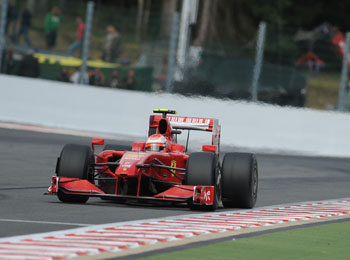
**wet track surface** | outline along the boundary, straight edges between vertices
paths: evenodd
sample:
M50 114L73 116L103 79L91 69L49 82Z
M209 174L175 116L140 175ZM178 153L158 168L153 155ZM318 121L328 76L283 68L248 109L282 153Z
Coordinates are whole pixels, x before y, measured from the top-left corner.
M0 129L0 237L67 229L92 224L98 224L168 216L182 215L193 213L185 206L166 207L162 206L140 206L120 204L103 201L97 198L92 198L84 205L59 203L55 196L44 196L55 168L56 159L64 145L68 143L90 144L90 138L50 134L4 129ZM257 207L287 203L314 200L323 200L350 197L350 159L323 158L273 155L262 155L257 155L259 167L259 189Z

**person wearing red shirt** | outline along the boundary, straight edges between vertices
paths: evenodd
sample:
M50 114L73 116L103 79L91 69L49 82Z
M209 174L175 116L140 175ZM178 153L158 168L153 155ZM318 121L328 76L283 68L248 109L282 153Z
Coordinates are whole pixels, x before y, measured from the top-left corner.
M77 41L72 44L69 48L68 53L69 56L73 56L75 50L80 47L82 46L83 39L84 35L85 25L81 17L77 17L76 19L77 27Z

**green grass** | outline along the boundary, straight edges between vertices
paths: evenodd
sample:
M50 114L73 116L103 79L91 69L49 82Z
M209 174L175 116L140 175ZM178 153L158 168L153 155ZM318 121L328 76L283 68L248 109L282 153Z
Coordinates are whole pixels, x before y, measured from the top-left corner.
M335 106L337 103L338 95L340 80L340 73L324 73L320 72L319 74L309 74L307 84L307 91L306 106L310 108L321 109L325 109L329 106Z
M293 259L298 260L302 259L311 260L334 259L350 259L350 222L343 222L341 223L336 223L307 228L301 228L288 231L262 235L249 238L239 239L232 241L210 245L192 249L184 250L166 254L162 254L142 259L154 260L161 259L181 260L186 259L215 259L219 260L224 259L243 259L247 260L252 259L266 259L270 260L275 259L281 259L286 260Z

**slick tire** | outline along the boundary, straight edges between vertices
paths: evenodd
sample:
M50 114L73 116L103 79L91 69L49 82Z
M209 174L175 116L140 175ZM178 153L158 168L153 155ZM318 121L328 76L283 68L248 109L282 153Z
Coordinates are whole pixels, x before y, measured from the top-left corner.
M62 150L59 158L57 164L56 170L57 176L75 178L84 179L93 182L93 174L94 172L92 167L91 167L94 162L94 157L91 149L89 146L73 144L66 144ZM88 200L89 196L78 195L66 193L62 190L59 190L57 194L60 201L64 202L73 203L84 203Z
M258 168L257 161L254 155L249 153L227 153L223 159L222 168L222 180L223 184L222 189L222 200L224 207L247 208L253 208L255 204L257 199L258 187Z
M200 206L189 203L190 208L194 210L208 210L213 211L217 209L220 203L221 199L221 177L219 169L216 155L214 153L206 152L191 153L188 159L186 167L187 171L185 177L184 184L197 186L195 185L215 186L214 200L214 204L209 206Z

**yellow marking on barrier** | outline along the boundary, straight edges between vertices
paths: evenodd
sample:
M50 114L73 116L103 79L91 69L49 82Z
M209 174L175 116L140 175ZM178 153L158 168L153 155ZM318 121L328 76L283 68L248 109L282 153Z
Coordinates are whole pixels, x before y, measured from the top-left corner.
M58 60L52 57L50 58L49 59L49 63L51 64L55 64L57 61Z
M74 57L70 57L64 56L55 55L39 53L34 53L34 57L38 59L39 63L43 63L48 62L49 64L53 64L58 63L62 66L75 67L81 66L82 62L82 60ZM88 60L87 65L91 67L106 68L118 68L122 66L120 64L108 63L101 60Z

